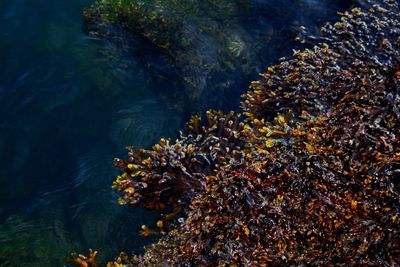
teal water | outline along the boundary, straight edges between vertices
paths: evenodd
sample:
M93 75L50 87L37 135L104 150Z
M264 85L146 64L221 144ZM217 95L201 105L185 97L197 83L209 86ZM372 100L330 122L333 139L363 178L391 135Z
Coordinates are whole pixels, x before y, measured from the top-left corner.
M224 96L229 104L219 106L215 103L204 103L198 106L190 103L177 107L173 97L166 97L168 90L179 91L180 87L172 81L160 83L143 66L143 62L124 52L115 44L88 36L82 30L82 8L90 4L90 0L63 0L55 1L33 0L1 0L0 6L0 266L63 266L65 257L70 251L86 252L90 248L101 251L100 259L113 258L121 250L140 252L143 245L151 241L138 236L139 225L153 223L158 214L147 211L118 206L116 202L118 195L111 188L112 181L118 172L112 165L113 157L124 157L124 146L148 147L162 137L175 137L190 113L209 107L227 109L238 105L240 93L236 92ZM258 23L248 22L248 31L279 30L294 36L298 23L305 24L315 30L328 18L334 18L336 10L343 9L345 1L313 1L309 0L300 5L304 10L294 10L291 1L254 1L272 12L257 15ZM264 53L260 66L266 66L276 61L280 56L290 54L295 45L292 41L282 44L272 39ZM243 81L243 87L239 92L244 92L251 79ZM137 49L149 49L136 39ZM289 15L284 20L280 13Z
M113 157L124 155L125 145L148 146L162 136L175 136L182 122L182 115L174 111L158 98L153 85L142 68L133 61L125 62L112 60L116 56L111 44L93 40L82 32L81 10L89 1L37 1L3 0L0 4L0 166L0 266L62 266L64 257L71 251L86 252L89 247L101 250L101 256L114 257L122 247L139 249L143 244L137 233L140 225L152 221L151 213L142 211L129 212L115 203L117 196L110 188L117 171L112 165Z

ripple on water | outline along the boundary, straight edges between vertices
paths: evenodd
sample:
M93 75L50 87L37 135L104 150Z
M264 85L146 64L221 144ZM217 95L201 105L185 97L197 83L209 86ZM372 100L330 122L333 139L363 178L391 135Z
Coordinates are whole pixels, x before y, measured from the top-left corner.
M145 244L137 235L140 225L151 222L155 222L157 214L138 209L134 212L127 211L130 207L123 208L115 203L116 195L110 189L111 179L116 174L114 169L111 165L110 155L101 151L95 151L78 157L70 174L66 173L66 177L76 177L53 189L49 188L37 197L21 212L4 218L0 221L0 266L39 266L43 267L60 266L64 257L68 251L82 251L82 246L95 248L102 251L102 257L113 258L123 247L136 250Z

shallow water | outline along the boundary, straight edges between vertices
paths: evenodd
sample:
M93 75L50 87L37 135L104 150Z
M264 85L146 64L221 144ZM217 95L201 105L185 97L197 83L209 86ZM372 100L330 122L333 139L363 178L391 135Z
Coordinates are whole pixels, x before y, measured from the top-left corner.
M140 251L144 244L152 240L138 236L139 225L153 223L157 216L155 213L116 205L117 193L110 189L113 178L118 172L112 165L112 158L125 155L124 146L148 147L162 137L174 138L190 113L198 111L199 107L186 102L185 107L176 107L172 97L165 98L165 90L181 90L173 82L160 84L146 70L141 62L120 52L119 47L106 41L92 38L82 33L81 8L90 4L90 0L63 0L55 1L33 0L1 0L0 5L0 240L0 266L62 266L64 257L71 251L86 252L89 247L101 251L101 258L112 258L123 248L129 251ZM271 30L277 29L292 32L297 30L295 25L304 24L313 29L317 28L328 18L334 19L336 10L344 8L340 1L301 1L303 10L293 10L291 1L260 1L253 1L272 11L267 18L262 13L262 23L256 23L258 28L248 27L248 31ZM290 54L295 44L289 40L284 45L272 39L265 50L267 62L260 62L260 67L276 62L280 56ZM240 95L233 91L231 95L224 95L226 105L207 102L200 108L213 107L227 109L238 105ZM296 23L285 23L281 16L273 14L289 14L295 14ZM250 81L244 80L242 93Z

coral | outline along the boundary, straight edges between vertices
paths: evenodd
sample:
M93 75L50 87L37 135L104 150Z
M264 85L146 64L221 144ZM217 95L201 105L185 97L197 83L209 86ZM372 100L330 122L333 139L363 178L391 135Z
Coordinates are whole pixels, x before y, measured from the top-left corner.
M252 266L281 265L398 266L400 259L400 122L400 6L395 0L372 1L368 10L356 8L342 14L339 22L322 27L322 43L311 49L295 52L293 57L268 68L259 81L253 82L242 103L244 118L242 122L239 115L210 111L204 117L194 116L187 125L186 130L176 142L162 140L150 150L129 150L128 160L116 160L115 164L125 172L113 184L123 195L120 202L156 209L172 206L175 212L157 222L162 234L159 241L147 247L143 256L123 254L108 266ZM142 230L151 231L146 226Z

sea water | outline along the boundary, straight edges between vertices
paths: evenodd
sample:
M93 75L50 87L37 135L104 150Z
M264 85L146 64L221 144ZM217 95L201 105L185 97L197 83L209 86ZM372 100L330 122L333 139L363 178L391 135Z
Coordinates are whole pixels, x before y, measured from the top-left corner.
M146 69L142 61L122 51L118 44L86 35L82 30L82 8L91 4L91 0L61 0L55 1L33 0L0 0L0 266L63 266L65 257L72 251L86 253L90 247L100 251L100 259L111 259L122 250L140 253L144 245L155 240L138 236L141 224L153 225L157 219L158 213L117 205L118 193L111 189L112 181L119 171L112 166L113 157L125 157L125 146L149 147L161 137L174 139L190 114L210 107L225 110L239 106L240 94L244 92L251 80L246 78L240 86L229 94L224 95L226 102L206 102L196 106L186 102L184 107L177 107L173 98L165 97L165 90L184 91L173 80L160 84ZM278 30L294 37L299 25L305 25L315 33L325 20L334 20L336 12L346 7L349 1L285 0L260 0L252 2L263 6L263 12L247 19L244 27L250 32L264 31L270 33ZM289 55L296 45L292 39L282 42L282 38L271 38L265 46L263 58L268 59L259 63L260 69L276 62L282 55ZM136 49L149 49L137 39L132 41ZM253 79L258 79L255 72Z

